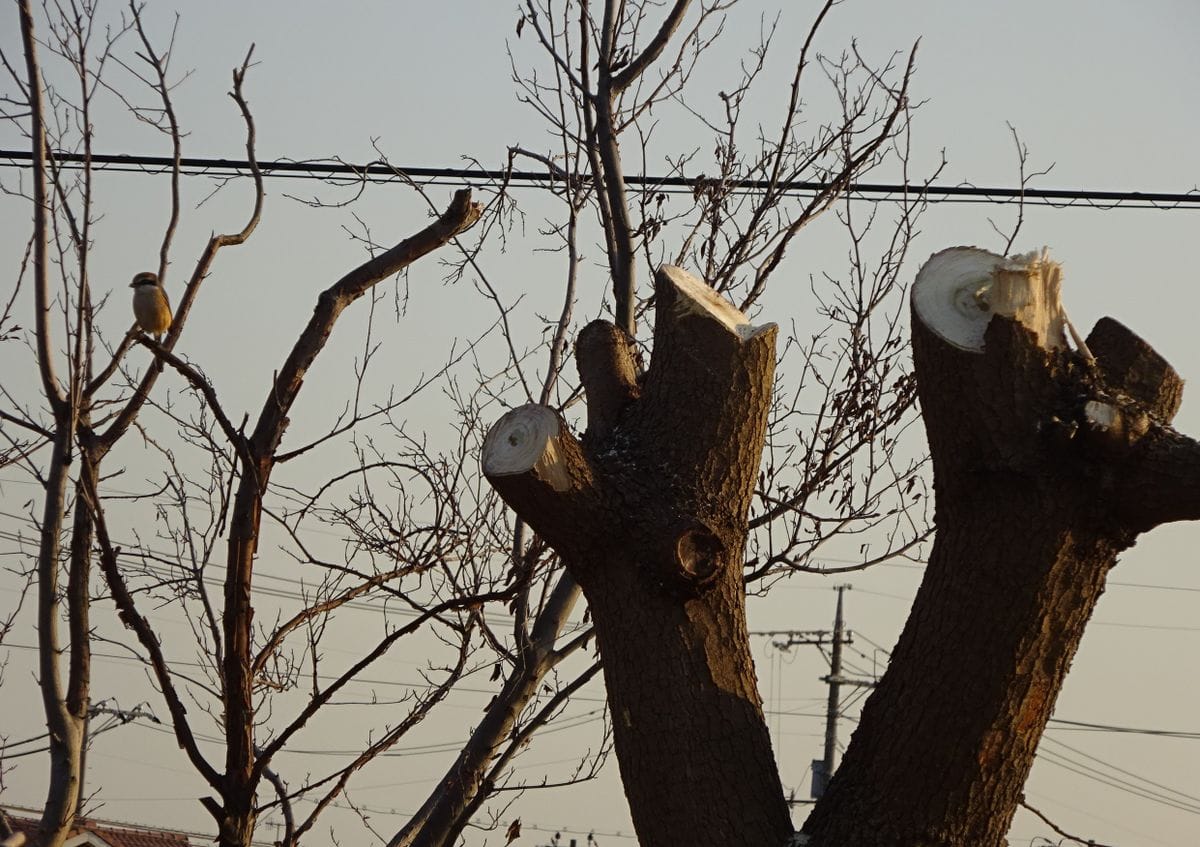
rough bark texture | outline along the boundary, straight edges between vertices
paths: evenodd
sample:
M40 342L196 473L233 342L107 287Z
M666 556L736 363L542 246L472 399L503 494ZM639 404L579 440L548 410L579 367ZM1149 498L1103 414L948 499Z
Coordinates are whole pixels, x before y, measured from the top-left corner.
M913 348L921 403L934 466L937 536L924 580L884 678L868 702L838 773L803 828L812 847L951 847L998 847L1003 844L1039 741L1086 625L1117 556L1141 532L1166 520L1200 517L1200 446L1168 427L1180 399L1181 380L1146 344L1107 318L1088 341L1097 358L1037 346L1035 335L1012 319L994 316L986 329L984 350L978 354L950 346L914 317ZM1165 453L1192 471L1164 480L1170 466Z
M639 841L645 847L679 845L783 844L792 829L762 712L746 630L741 569L748 508L759 465L773 375L775 327L752 330L734 308L720 302L707 285L667 267L657 274L655 344L649 371L637 385L630 380L621 334L590 326L581 340L578 362L589 405L589 430L580 445L564 424L547 440L543 458L523 473L491 474L488 458L508 425L502 419L485 445L484 471L504 498L561 555L588 599L602 656L618 760ZM547 456L560 457L551 471Z

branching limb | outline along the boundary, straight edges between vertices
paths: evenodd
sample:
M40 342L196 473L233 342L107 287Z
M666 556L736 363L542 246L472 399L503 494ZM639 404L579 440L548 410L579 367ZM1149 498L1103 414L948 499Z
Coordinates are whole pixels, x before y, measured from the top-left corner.
M662 53L680 25L692 0L677 0L657 32L643 51L620 70L611 80L611 91L617 95L638 79Z
M1043 813L1039 810L1028 803L1026 799L1022 797L1020 805L1039 819L1059 836L1086 847L1111 847L1113 846L1091 839L1082 839L1065 831L1056 824Z
M183 294L175 308L171 326L163 343L164 348L169 351L173 349L186 323L187 317L204 280L209 274L218 253L223 247L242 245L255 230L260 219L265 192L255 150L255 125L243 92L243 84L251 57L252 47L241 67L233 71L234 86L231 95L242 114L246 130L246 149L254 183L254 198L252 210L246 223L238 232L212 235L197 261ZM99 436L99 443L107 450L118 440L135 420L143 404L147 401L160 372L156 367L147 371L133 395L104 433ZM104 373L110 373L126 348L122 345L114 356L113 363L105 368ZM95 390L89 385L89 392Z
M166 122L165 128L159 123L154 124L169 137L172 146L171 191L170 211L160 247L158 277L159 281L165 281L168 268L171 244L180 219L180 186L182 135L170 93L172 87L168 79L168 69L175 37L174 29L166 53L161 57L144 29L141 14L142 8L136 0L130 0L129 7L131 18L145 53L139 55L150 67L154 79L146 82L161 100L161 116Z
M161 345L141 333L135 340L139 344L147 348L159 360L167 363L183 377L202 396L232 448L236 451L240 460L248 465L253 461L244 435L230 421L218 399L214 388L209 380L192 366Z
M256 456L265 457L272 454L283 433L285 418L300 390L309 367L323 348L336 321L343 310L377 283L398 272L423 256L437 249L468 228L478 219L481 210L478 204L472 203L470 189L461 189L441 217L418 233L348 273L320 295L313 316L301 334L275 380L274 385L261 412L251 440Z
M287 847L296 844L297 834L292 803L285 784L282 779L273 769L266 767L263 771L263 776L274 788L283 817L285 826L281 843Z
M289 739L306 725L308 720L337 693L388 651L396 641L417 631L427 623L448 611L471 608L490 602L503 601L512 595L507 590L477 595L455 597L432 606L404 626L395 629L382 639L367 653L356 661L333 681L311 697L309 701L293 720L275 736L256 758L253 772L257 775L286 744Z
M50 431L31 421L0 410L0 420L7 421L37 434L48 441L52 441L55 435Z
M594 678L601 669L599 661L593 663L569 683L561 688L534 714L524 722L519 730L512 733L509 742L497 756L482 781L483 786L498 787L505 773L511 765L515 756L527 747L536 732L555 718L573 695ZM455 822L452 833L456 836L463 831L490 795L489 791L477 790L468 805L464 808ZM571 780L570 785L579 780Z
M343 792L351 776L372 760L389 749L415 726L422 721L437 704L442 702L462 676L469 653L469 635L464 635L454 666L449 669L444 679L431 691L426 693L413 707L401 722L377 741L371 744L351 762L332 777L327 777L323 782L334 781L334 785L318 800L315 808L296 830L297 839L314 825L319 814ZM310 790L322 783L314 783L305 789Z
M47 213L49 205L46 189L47 183L43 91L32 12L29 0L18 0L21 32L26 66L26 81L30 111L30 134L32 146L33 218L33 278L35 305L35 332L38 365L43 391L57 419L63 422L68 416L67 399L55 373L49 319L51 305L49 295L49 264L47 254Z
M161 642L149 623L138 610L118 564L120 551L112 545L105 517L94 478L86 475L82 481L88 507L96 529L96 536L100 549L100 565L122 622L135 633L148 658L150 667L172 717L172 725L177 742L197 771L215 791L221 791L223 780L218 771L205 759L192 732L183 701L175 685L168 661L162 651Z

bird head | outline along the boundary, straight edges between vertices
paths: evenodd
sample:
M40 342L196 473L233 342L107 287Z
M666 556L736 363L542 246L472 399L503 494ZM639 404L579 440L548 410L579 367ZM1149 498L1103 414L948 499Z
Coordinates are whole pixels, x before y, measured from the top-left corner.
M153 272L140 272L133 277L130 287L135 288L146 286L158 286L158 276Z

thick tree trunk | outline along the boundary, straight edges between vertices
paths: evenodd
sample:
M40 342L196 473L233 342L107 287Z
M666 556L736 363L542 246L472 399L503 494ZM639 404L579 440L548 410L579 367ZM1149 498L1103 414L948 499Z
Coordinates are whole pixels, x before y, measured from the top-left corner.
M575 570L594 572L594 578L583 585L596 624L621 775L641 845L720 845L747 844L782 845L791 829L758 693L754 668L745 635L744 598L741 582L724 578L701 598L682 599L647 580L645 572L670 565L652 551L635 549L576 563Z
M577 360L588 399L589 428L580 444L554 411L541 406L525 406L507 415L490 431L482 459L485 474L509 504L560 553L588 599L603 660L617 757L641 845L782 845L792 829L761 709L745 623L741 571L748 507L758 471L773 375L775 326L753 327L704 283L677 269L665 267L657 274L655 344L649 372L639 381L627 335L610 324L597 321L583 330L577 344Z
M914 285L913 347L918 386L934 467L937 536L924 580L885 677L868 702L839 771L803 828L811 847L998 847L1003 844L1046 723L1110 568L1138 533L1166 520L1200 517L1200 477L1168 474L1169 482L1154 475L1164 451L1196 467L1200 446L1169 428L1178 405L1183 381L1149 346L1107 318L1075 353L1066 348L1067 321L1058 300L1059 267L1042 256L1011 260L960 247L934 256ZM1146 508L1147 490L1159 484L1171 489L1153 497L1159 509Z

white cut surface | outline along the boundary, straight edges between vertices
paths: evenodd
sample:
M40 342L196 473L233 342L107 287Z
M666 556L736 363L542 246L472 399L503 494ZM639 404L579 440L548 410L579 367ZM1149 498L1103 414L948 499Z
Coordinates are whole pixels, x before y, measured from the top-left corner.
M1032 252L1012 257L997 267L990 295L991 312L1013 318L1035 333L1039 344L1044 349L1067 348L1066 316L1061 301L1062 268L1060 264L1050 259L1047 247L1039 252Z
M558 415L548 407L528 403L505 414L489 431L483 447L482 464L485 475L494 477L523 474L532 471L557 491L566 491L570 486L570 480L557 445L560 428Z
M1109 430L1118 422L1119 414L1117 408L1111 404L1100 401L1090 400L1084 405L1084 413L1087 420L1096 427L1103 430Z
M984 334L993 315L998 314L1013 318L1036 334L1039 345L1047 349L1066 346L1066 317L1061 304L1061 265L1049 259L1046 250L1007 258L976 247L954 247L935 253L920 269L912 290L912 303L918 317L929 329L949 343L963 350L981 352L984 348Z
M679 293L675 306L679 313L706 316L719 322L744 341L751 339L774 326L774 324L753 325L746 318L744 314L714 290L702 279L676 266L664 265L658 271L667 277Z

